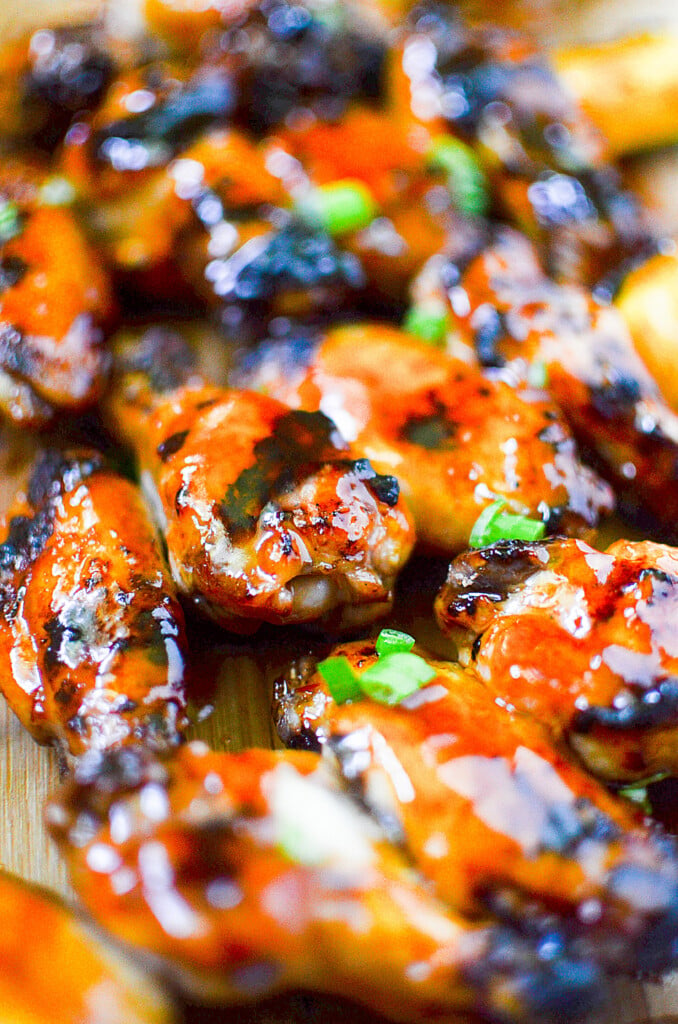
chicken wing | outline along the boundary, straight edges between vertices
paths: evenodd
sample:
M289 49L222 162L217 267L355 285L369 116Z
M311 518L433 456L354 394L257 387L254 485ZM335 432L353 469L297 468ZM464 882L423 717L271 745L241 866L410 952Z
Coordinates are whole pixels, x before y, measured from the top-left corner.
M377 474L367 459L353 452L326 415L293 410L271 398L251 392L220 388L204 383L192 368L190 354L179 336L157 329L121 347L118 387L111 398L112 417L119 434L137 451L143 476L164 531L172 571L180 589L206 614L234 631L250 632L264 621L274 623L322 621L327 627L344 628L367 622L389 611L395 577L409 556L415 538L395 477Z
M6 187L15 165L0 174L0 337L0 411L15 421L30 425L42 424L52 416L56 407L75 411L93 403L100 394L108 360L103 345L103 329L113 313L109 282L69 209L42 205L32 199L33 190L20 175L15 179L16 187Z
M68 906L46 892L0 871L0 908L3 924L0 936L0 1015L9 1024L114 1024L171 1024L176 1018L170 1002L151 979L118 952L108 947ZM27 926L31 930L30 953L27 949Z
M367 814L341 790L324 760L313 753L252 750L236 755L210 753L203 744L189 744L164 766L133 750L80 763L76 777L48 809L48 824L68 861L73 884L96 920L123 941L161 956L183 986L220 1001L243 1001L294 986L345 995L398 1019L458 1020L457 1014L475 1010L502 1020L563 1021L580 1014L601 997L601 979L594 967L553 950L538 951L535 944L506 926L468 922L434 898L425 882Z
M593 527L613 503L607 486L579 462L574 442L555 409L543 393L491 381L472 368L398 330L381 324L347 326L329 331L317 345L278 342L263 349L260 358L248 360L237 379L260 388L297 408L326 411L380 472L395 473L413 510L419 539L432 548L450 553L467 547L471 529L483 507L498 497L504 497L514 511L544 519L548 529L577 533Z
M429 265L418 282L418 302L433 294L449 306L457 334L452 349L512 380L529 378L532 367L540 370L549 393L565 415L585 455L596 464L613 485L627 514L668 540L675 538L678 513L678 485L675 468L678 451L678 417L665 403L654 380L635 351L628 330L617 309L597 303L588 291L573 285L558 285L546 276L529 241L515 231L499 228L472 252L456 253Z
M16 715L40 742L55 741L73 758L90 749L101 749L142 740L157 748L176 745L186 725L183 681L185 646L183 615L164 564L157 538L137 487L106 466L98 454L47 452L35 464L25 496L17 500L0 535L0 687Z
M603 554L582 542L558 539L540 544L502 543L463 555L452 563L448 577L436 600L436 614L442 629L455 638L463 662L470 664L497 698L512 706L529 712L570 743L591 771L614 782L677 771L676 728L678 721L678 689L676 682L675 606L678 599L678 550L650 542L616 541Z
M527 933L574 938L578 950L614 971L661 970L671 966L671 943L678 934L678 851L673 842L642 827L631 810L568 759L539 724L529 717L510 712L472 672L418 651L435 674L425 686L392 707L367 698L337 705L312 661L294 667L277 685L276 715L283 740L294 745L327 745L336 757L347 784L404 847L443 901L467 914L496 913ZM378 663L374 641L341 645L331 655L346 658L358 675Z

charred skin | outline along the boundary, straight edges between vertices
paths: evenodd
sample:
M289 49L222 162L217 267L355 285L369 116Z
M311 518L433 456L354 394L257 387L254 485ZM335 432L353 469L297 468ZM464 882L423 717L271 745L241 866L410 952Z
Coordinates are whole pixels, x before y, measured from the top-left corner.
M95 29L79 26L75 28L46 29L5 45L0 53L0 101L3 111L2 137L50 153L61 143L76 115L95 108L100 101L113 74L114 59L100 32Z
M655 251L656 242L634 197L622 189L619 174L610 162L604 139L578 107L549 66L527 38L491 25L470 27L464 24L452 6L427 2L415 8L399 45L390 51L390 102L396 118L409 117L434 132L449 131L474 147L490 175L496 212L527 232L540 246L548 269L557 279L592 284L604 277L610 270Z
M31 426L39 425L52 417L56 409L76 411L94 403L101 392L108 362L103 345L103 329L112 316L112 299L107 278L70 212L63 208L48 208L18 199L17 235L0 243L0 411L14 421ZM19 195L28 197L33 190L19 180Z
M266 396L204 384L187 365L181 368L175 359L182 342L169 336L150 331L121 356L119 387L111 399L112 417L119 434L136 450L145 483L153 493L167 544L172 571L179 587L207 615L236 632L251 632L264 621L278 624L320 621L329 628L350 628L388 612L396 576L415 543L412 525L394 477L378 475L368 461L351 450L325 415L293 410ZM163 348L169 371L163 373Z
M678 933L678 853L673 842L642 827L633 811L575 765L534 719L510 712L470 670L439 661L420 651L437 674L423 689L393 708L365 699L337 706L311 663L300 665L277 684L276 718L283 742L295 745L315 743L331 748L347 783L395 840L401 842L423 875L432 881L437 896L469 916L496 913L531 935L549 929L597 963L615 971L659 971L671 965L666 936ZM345 656L358 674L376 661L373 641L337 646L331 654ZM659 905L650 906L649 889L662 893Z
M531 713L558 734L564 735L590 770L608 780L621 782L650 776L658 772L676 773L676 728L678 721L678 652L675 641L675 610L678 599L678 553L672 548L655 543L618 541L602 553L579 541L556 540L540 544L504 543L459 557L451 566L447 581L436 600L436 614L441 627L456 639L462 660L473 664L477 673L494 694L517 708Z
M612 484L625 512L634 520L649 527L665 541L675 538L678 513L678 417L667 405L635 349L625 323L616 309L597 303L588 292L574 285L558 285L544 274L531 243L512 230L498 230L490 243L469 259L467 253L428 267L418 284L421 299L429 288L462 313L453 317L460 338L452 348L511 379L524 380L535 365L545 371L547 390L566 418L583 451Z
M252 750L236 755L211 753L201 744L191 744L164 766L133 750L81 764L76 775L48 810L48 822L67 860L75 889L97 921L122 941L159 955L182 987L217 1001L243 1001L288 988L303 988L347 996L400 1020L433 1019L452 1023L460 1012L478 1011L502 1021L561 1021L577 1016L602 995L596 968L561 955L550 960L537 955L533 944L505 926L468 923L431 895L426 883L368 815L345 793L323 760L311 753ZM128 835L120 843L113 821L126 821ZM91 868L95 850L106 851L99 870ZM81 825L87 822L88 838L82 842ZM150 813L162 803L164 815Z
M99 1024L103 1013L110 1024L171 1024L176 1018L168 999L163 995L149 977L103 943L72 910L52 895L0 871L0 911L4 925L0 939L0 1005L5 1019L20 1024ZM26 955L26 928L28 921L34 933L31 939L31 956Z
M186 645L182 611L175 597L152 524L136 486L104 466L97 454L62 454L51 450L36 463L24 501L19 499L5 524L0 545L0 687L17 717L40 742L57 742L65 753L74 758L91 749L102 749L142 741L160 750L177 745L186 726L183 663Z
M504 497L513 511L545 519L549 530L577 533L589 531L613 505L608 487L579 462L574 441L552 403L542 394L484 378L477 370L389 326L376 324L332 329L316 346L265 349L259 366L253 360L244 379L295 407L308 410L327 409L356 448L368 456L378 470L396 474L413 511L419 539L429 547L449 554L467 548L471 528L484 507L497 497Z

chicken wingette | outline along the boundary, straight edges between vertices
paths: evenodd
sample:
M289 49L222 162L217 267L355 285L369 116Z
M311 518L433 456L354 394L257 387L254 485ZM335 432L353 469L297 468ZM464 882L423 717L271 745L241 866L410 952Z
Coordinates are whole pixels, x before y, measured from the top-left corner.
M501 1021L564 1021L580 1015L603 997L604 983L594 964L569 957L565 950L541 949L539 941L498 923L471 923L440 902L400 848L390 842L375 820L342 790L340 779L316 753L251 750L238 754L211 753L203 744L189 744L165 765L131 749L81 762L75 777L48 808L47 821L67 861L75 889L98 923L124 942L159 955L178 982L204 1000L241 1002L289 988L302 988L347 996L399 1020L429 1019L454 1024L460 1014L476 1011Z
M46 451L34 466L25 495L18 497L0 531L0 688L13 711L40 742L57 742L63 752L75 758L85 751L142 741L157 749L177 745L186 726L184 679L185 639L183 613L175 595L155 531L137 486L110 468L96 452L63 452Z
M461 556L452 563L447 580L436 599L436 614L441 627L456 639L462 660L471 666L497 698L536 717L557 736L564 736L591 772L617 783L677 770L676 729L678 722L677 649L675 639L675 610L678 597L678 550L661 544L619 540L602 553L581 541L557 539L542 543L502 542Z
M205 614L234 632L253 632L263 621L277 624L320 622L329 628L347 628L370 621L389 611L395 578L407 559L414 543L414 530L395 477L377 473L362 453L353 450L324 413L294 410L265 395L207 384L192 366L190 351L178 335L156 328L137 338L121 339L117 360L117 386L110 399L111 420L118 433L137 452L144 485L151 497L167 543L170 565L178 588Z

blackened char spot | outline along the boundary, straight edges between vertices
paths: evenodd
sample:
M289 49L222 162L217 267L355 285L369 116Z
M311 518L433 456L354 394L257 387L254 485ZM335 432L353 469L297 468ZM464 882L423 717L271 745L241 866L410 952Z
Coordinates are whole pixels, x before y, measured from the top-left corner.
M0 573L24 570L39 556L52 535L53 529L53 513L50 507L38 511L34 517L16 516L10 519L7 538L0 546Z
M28 265L20 256L8 256L0 260L0 295L18 284L24 277L28 269Z
M473 614L478 601L482 599L497 603L505 600L511 592L527 580L530 576L544 568L544 562L539 555L549 548L547 544L510 540L499 542L489 547L458 557L451 565L443 591L449 616Z
M219 513L223 523L232 535L237 537L253 528L265 504L274 496L292 487L307 476L321 463L345 461L345 452L342 448L333 422L322 413L292 410L280 416L271 434L258 442L254 447L251 466L241 472L237 479L229 486L219 507Z
M157 446L157 454L163 462L167 461L170 457L180 451L189 433L188 429L173 434L167 438Z
M610 374L609 379L599 386L590 388L591 403L596 412L604 418L612 420L621 417L630 417L634 415L635 407L641 396L639 381L633 377L624 375L620 370Z
M400 485L396 477L389 475L377 474L367 458L356 460L354 464L354 470L359 478L367 483L377 499L392 507L397 504L400 493Z
M30 503L35 509L50 498L73 489L103 467L103 459L97 452L81 456L66 454L56 449L48 449L37 460L30 477L27 494Z
M601 728L621 732L628 730L644 729L658 727L678 722L678 679L671 678L650 689L629 698L628 703L621 707L610 707L592 706L578 712L572 724L572 730L581 733L589 733L597 728Z
M457 425L451 421L446 410L441 406L429 415L409 418L402 426L400 430L400 435L402 439L410 443L433 451L449 447L456 433Z
M182 385L196 369L196 358L189 345L181 335L173 331L158 327L149 329L136 344L119 357L119 368L122 373L131 373L140 372L146 374L151 385L157 392L162 393L170 391Z

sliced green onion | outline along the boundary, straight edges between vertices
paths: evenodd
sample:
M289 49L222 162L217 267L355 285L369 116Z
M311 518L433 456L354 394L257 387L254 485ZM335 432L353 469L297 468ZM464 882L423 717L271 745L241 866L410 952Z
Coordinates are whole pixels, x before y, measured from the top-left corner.
M545 533L545 523L531 518L502 511L506 503L499 499L483 510L472 528L469 540L470 546L477 548L486 546L505 539L532 541L541 539Z
M538 360L529 364L527 375L527 379L530 386L539 389L543 389L547 387L549 382L547 366L544 362Z
M359 700L363 696L360 679L353 670L347 658L343 656L339 656L326 659L317 665L317 669L325 681L332 697L337 704L342 704L349 700Z
M8 241L20 233L21 228L19 210L17 204L11 201L6 201L0 204L0 244Z
M410 652L415 643L415 639L410 635L401 631L387 628L381 630L376 642L376 652L379 657L395 653L406 653Z
M654 783L659 782L670 776L668 772L661 772L649 777L629 784L618 789L618 793L622 796L641 807L646 814L650 815L652 812L652 807L647 787Z
M471 216L480 216L487 212L489 199L487 183L483 170L473 149L450 134L435 139L428 153L428 162L431 167L446 172L448 180L448 187L457 206L461 212Z
M297 210L301 217L314 227L327 231L331 235L338 235L362 229L370 224L378 212L377 205L369 188L362 182L356 179L344 179L316 187L310 193L297 203Z
M393 706L415 692L423 685L435 677L436 671L422 658L415 654L402 652L383 655L360 676L360 685L365 694L377 702Z
M403 320L403 329L409 333L416 336L432 345L441 345L444 341L448 331L449 321L447 311L443 303L434 301L412 305Z
M54 175L46 180L40 190L40 200L43 205L52 206L66 206L70 205L75 201L76 195L76 191L73 185L66 177L59 175Z

